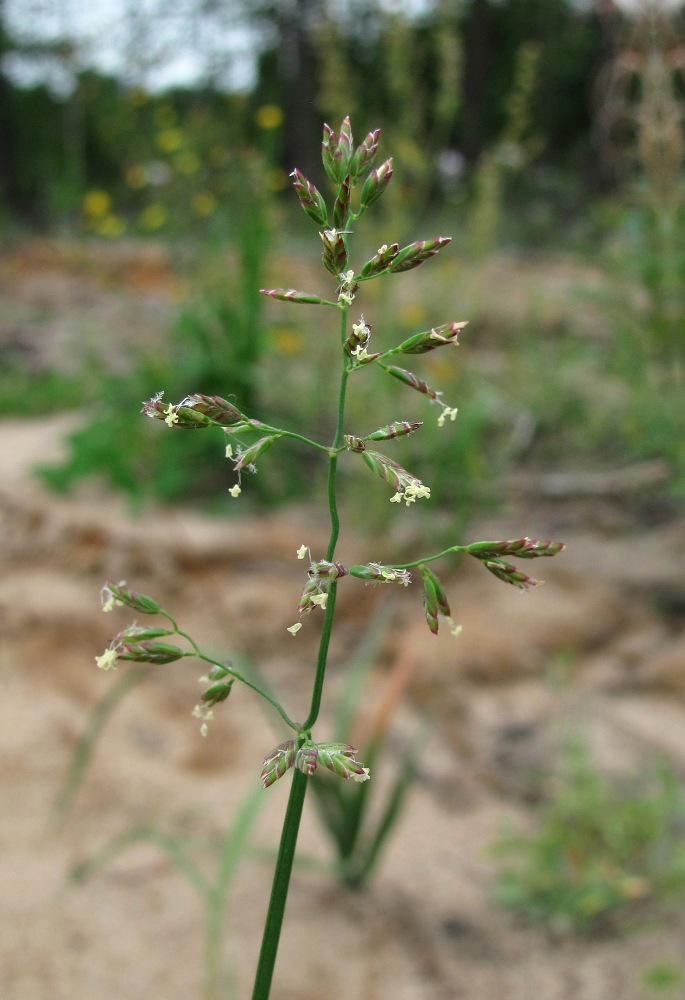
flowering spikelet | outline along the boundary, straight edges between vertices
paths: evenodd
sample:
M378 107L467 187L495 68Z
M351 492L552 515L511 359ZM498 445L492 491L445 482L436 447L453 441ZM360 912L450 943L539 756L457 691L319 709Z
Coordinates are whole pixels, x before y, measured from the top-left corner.
M278 288L260 289L260 294L279 300L303 304L335 305L335 303L323 299L315 294L309 293L294 289Z
M414 476L397 463L380 453L366 449L361 455L366 464L379 476L387 482L397 491L393 497L392 502L404 501L408 506L417 499L430 497L430 488L425 486L418 478Z
M461 626L456 625L452 619L449 604L444 590L440 581L434 572L424 564L420 569L424 589L423 598L424 609L427 623L430 630L433 634L437 634L439 629L439 621L440 617L445 619L453 635L458 635L461 631Z
M410 270L421 265L425 261L434 256L443 248L451 242L451 237L435 237L428 240L415 242L401 249L386 269L391 273L398 273Z
M383 365L383 369L390 375L419 392L426 395L432 400L438 400L442 393L433 389L423 380L411 372L396 366L388 365Z
M183 429L197 429L213 425L212 421L203 414L199 413L187 406L184 413L180 413L182 404L162 403L162 395L160 391L148 401L143 403L141 413L149 417L165 422L169 427Z
M223 702L229 697L235 678L231 676L229 666L213 664L205 677L200 678L201 683L213 682L209 688L201 695L200 716L202 716L202 710L210 709L217 704Z
M396 421L370 434L365 436L364 440L374 441L391 439L410 434L421 428L423 426L422 422L416 421Z
M357 361L364 360L370 360L367 350L370 340L371 330L371 326L365 322L363 315L360 318L359 323L352 325L352 331L347 337L344 344L345 353Z
M337 184L339 180L344 174L346 167L346 163L344 159L343 154L338 144L338 138L328 124L324 124L323 132L322 151L322 161L326 174L333 183Z
M289 174L293 179L293 185L303 209L317 224L328 227L328 215L326 205L323 197L316 187L296 168Z
M349 173L344 178L338 187L338 191L333 210L333 225L339 230L344 230L346 226L350 203L351 189L351 181Z
M295 766L304 774L309 777L313 774L316 768L318 753L318 746L308 741L296 751L295 758Z
M376 129L366 135L362 143L358 146L349 163L349 169L351 177L355 179L372 166L377 154L380 134L380 129Z
M467 552L479 559L489 559L504 556L514 556L520 558L552 557L565 548L564 543L534 539L525 537L519 539L491 542L487 541L470 544L467 548Z
M369 207L379 199L388 187L393 173L393 160L390 158L369 174L362 188L360 199L360 212Z
M349 116L346 116L341 124L340 132L338 138L338 148L342 156L342 162L346 171L350 162L353 152L353 137L350 120ZM343 175L339 174L339 182Z
M411 583L411 575L407 569L399 569L394 567L372 562L364 565L357 565L350 567L348 571L351 576L373 583L397 583L406 587Z
M286 771L294 765L295 761L295 740L288 740L278 746L265 757L261 774L262 787L267 788L284 775Z
M480 561L497 578L524 591L539 585L542 581L534 579L518 569L502 557L509 556L526 559L554 556L565 548L563 542L543 541L525 537L511 540L473 543L465 550Z
M452 345L458 345L458 334L468 323L464 321L444 324L429 331L425 331L415 335L405 341L388 353L419 354L427 353L443 346Z
M333 229L327 229L320 233L323 245L323 253L322 257L323 263L327 270L332 274L337 277L344 272L347 266L348 256L344 240L342 236L334 227Z
M143 641L122 641L117 649L117 657L121 660L159 664L165 664L177 661L187 655L183 650L171 644L145 640Z
M365 263L360 272L360 278L367 279L378 276L386 271L389 265L395 258L399 251L399 244L396 243L389 246L384 244L378 250L374 257Z
M157 614L161 610L159 604L147 595L139 593L127 587L126 581L121 581L117 584L107 581L101 591L101 600L103 611L110 611L117 606L127 606L138 612L146 614Z
M530 590L544 582L531 577L519 570L512 564L504 560L498 559L481 559L482 563L486 569L499 579L514 586L523 591Z
M346 448L353 453L362 453L366 447L364 440L362 438L352 435L345 435L344 437Z
M234 471L239 472L245 470L250 471L254 471L254 463L258 457L264 453L280 436L280 434L273 434L258 440L245 448L238 446L234 459Z
M308 570L308 579L298 605L298 611L300 615L310 611L317 606L325 611L327 602L330 585L333 581L347 574L347 569L339 562L330 562L322 560L318 562L312 562Z
M370 771L355 759L356 748L347 743L321 743L317 745L317 762L322 764L328 769L346 780L351 778L358 782L363 782L369 779Z
M169 426L185 429L196 429L210 425L231 426L246 422L246 417L233 405L221 397L196 394L185 397L179 404L163 404L161 400L163 394L159 393L150 400L144 403L141 412L150 417L165 421Z
M222 426L232 426L246 421L246 417L234 406L226 400L219 396L209 396L197 393L188 397L179 405L190 408L206 416L215 424Z

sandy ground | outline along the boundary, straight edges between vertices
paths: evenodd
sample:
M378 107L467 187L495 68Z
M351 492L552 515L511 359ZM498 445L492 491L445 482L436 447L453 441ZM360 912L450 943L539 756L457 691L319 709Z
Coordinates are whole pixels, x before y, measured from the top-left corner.
M261 759L282 735L247 691L235 691L203 740L190 713L198 692L194 666L160 667L128 694L107 723L63 827L54 825L52 809L77 741L114 678L96 671L93 657L129 618L121 611L116 624L99 612L98 589L106 576L127 579L160 599L213 648L247 649L293 707L304 705L317 624L310 622L295 640L286 633L299 592L301 569L293 555L313 520L302 510L271 519L223 523L180 512L156 511L132 522L111 502L56 501L43 495L21 470L28 457L56 451L65 420L4 423L0 456L8 475L0 493L3 559L0 583L2 627L2 747L0 996L16 1000L201 997L202 985L202 908L192 888L153 844L137 844L78 885L68 873L117 835L143 823L186 835L209 866L205 842L215 843L255 787ZM390 746L399 752L428 712L433 719L415 788L374 880L362 894L340 889L329 873L303 866L295 874L274 993L275 998L486 998L505 992L513 998L640 998L643 972L652 962L681 962L684 936L680 919L655 923L628 937L551 945L543 932L523 928L490 901L495 870L488 848L506 823L527 824L526 783L569 725L582 730L606 768L634 767L660 749L685 767L685 639L681 617L657 615L651 596L657 591L682 610L684 521L672 520L648 532L600 537L568 527L569 551L545 567L547 585L526 597L465 566L450 585L465 631L459 639L429 636L415 601L403 599L363 702L371 715L394 665L409 660L412 680L390 726ZM225 959L239 997L248 996L270 877L269 850L275 848L288 779L263 794L251 841L263 850L246 857L228 896ZM333 703L348 656L370 616L366 592L348 590L341 601L342 637L335 648L328 697ZM329 863L332 851L309 803L300 844L303 856ZM550 682L550 664L572 655L572 680L560 688ZM387 784L388 763L374 779Z
M262 757L285 735L247 690L235 690L203 738L190 712L197 699L199 670L191 663L155 668L127 694L106 723L63 824L55 822L54 804L77 746L98 704L119 677L97 671L93 658L129 619L124 611L102 616L98 591L106 578L123 579L154 596L209 648L249 654L295 715L305 713L318 627L313 617L294 640L287 633L301 589L303 569L294 552L304 540L314 548L324 531L310 510L296 508L262 520L219 521L176 510L152 510L133 522L116 502L93 491L69 501L46 496L28 474L34 463L57 455L73 416L0 423L0 679L0 768L0 998L6 1000L200 1000L203 987L203 910L197 893L153 842L136 843L79 883L69 875L119 835L140 827L178 834L209 877L222 833L256 793L259 803L246 851L227 898L223 954L231 998L249 997L289 779L255 793ZM664 752L685 771L685 520L676 513L633 516L619 499L568 497L532 506L523 499L498 521L472 527L469 537L555 536L569 543L567 553L543 565L546 586L524 596L465 564L449 582L450 598L465 629L461 637L430 637L411 587L395 607L362 699L359 735L389 703L388 684L402 674L407 688L388 719L388 746L397 756L429 719L416 783L374 877L362 893L341 888L330 872L333 850L308 800L273 994L274 1000L485 1000L504 995L510 1000L649 1000L644 971L656 963L684 968L684 910L655 911L630 934L582 941L551 941L544 931L526 928L491 901L496 869L490 847L506 824L529 828L531 788L570 732L584 736L606 771L632 770ZM361 587L341 588L340 621L320 731L324 739L350 658L385 597ZM373 775L380 789L388 786L393 762L385 760ZM365 541L341 554L359 559ZM665 996L685 996L682 985Z

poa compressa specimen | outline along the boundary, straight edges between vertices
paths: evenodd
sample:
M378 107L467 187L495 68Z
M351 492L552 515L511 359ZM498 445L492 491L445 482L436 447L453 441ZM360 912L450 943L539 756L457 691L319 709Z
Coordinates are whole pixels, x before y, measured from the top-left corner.
M121 661L164 664L190 657L207 663L203 695L193 711L205 736L216 709L228 697L235 683L243 684L268 703L290 731L290 737L265 755L261 779L265 789L291 771L292 777L252 1000L266 1000L269 996L308 778L321 766L344 779L363 783L372 777L352 745L324 741L314 732L321 706L338 586L376 585L419 589L428 630L435 635L442 625L458 635L444 588L432 565L455 554L469 554L497 579L525 591L539 583L510 561L554 556L564 547L561 543L527 538L446 545L442 550L402 563L369 561L345 566L335 557L340 528L337 473L339 461L358 465L358 478L375 476L397 509L431 500L431 487L377 448L390 448L394 438L421 432L422 422L398 420L365 434L346 426L346 397L359 378L385 376L427 398L439 426L454 422L458 410L443 401L442 395L406 366L432 350L453 351L465 322L446 322L388 347L382 338L393 331L381 331L376 344L361 309L365 283L378 280L397 281L397 276L427 262L449 245L449 237L435 236L402 246L384 243L370 259L358 262L351 252L355 223L386 191L394 173L392 158L376 165L380 130L372 131L355 147L348 117L337 134L325 124L322 145L323 166L333 189L332 205L297 168L291 173L294 189L302 208L317 226L330 290L326 296L290 288L261 289L261 293L282 302L319 307L331 316L331 337L338 337L338 392L332 403L335 430L331 441L317 441L293 430L267 424L240 410L240 401L195 393L175 403L165 401L161 392L144 404L142 412L175 432L216 427L224 434L225 455L232 463L236 478L228 493L238 501L245 482L274 445L271 461L293 441L311 448L328 467L325 502L329 511L330 533L326 552L312 552L305 541L293 555L307 564L301 598L293 597L293 624L287 628L294 642L306 616L319 617L320 636L308 715L303 722L293 721L281 701L228 663L209 656L154 599L130 588L125 582L107 582L102 593L105 612L122 605L155 621L150 625L131 624L116 635L95 662L104 670L116 668ZM399 516L410 517L412 512L402 509Z

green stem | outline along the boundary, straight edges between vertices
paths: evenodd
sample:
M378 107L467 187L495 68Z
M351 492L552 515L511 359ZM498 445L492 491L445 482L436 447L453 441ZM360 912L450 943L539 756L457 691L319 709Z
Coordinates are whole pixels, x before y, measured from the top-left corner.
M203 661L226 670L230 676L244 684L271 704L276 710L288 727L298 733L301 727L291 720L281 705L261 687L248 679L229 664L214 659L202 653L199 647L192 637L180 629L174 619L166 611L159 611L172 625L176 635L186 640L193 648L193 653L185 653L186 656L193 656Z
M297 839L307 785L307 779L303 772L294 769L289 799L283 826L271 894L253 992L251 1000L268 1000L271 986L294 858Z
M283 827L253 993L252 1000L268 1000L277 953L307 785L307 777L295 768ZM329 453L328 500L331 528L326 560L333 561L340 528L336 491L337 451L343 438L343 427L348 373L343 362L340 384L336 428L333 443ZM329 644L334 618L337 583L334 579L330 585L320 640L315 679L308 718L300 730L308 734L318 717L325 675ZM344 305L341 309L341 345L346 340L347 309Z
M193 655L202 660L212 665L218 666L228 671L229 675L244 684L258 694L273 706L281 717L287 726L298 733L301 727L296 723L291 720L279 702L258 685L252 682L228 664L215 660L197 651Z
M255 425L250 429L257 430L261 430L295 440L303 443L313 448L329 454L329 448L324 445L320 444L305 436L297 433L270 426L261 422L255 422Z
M435 561L449 554L462 554L468 552L470 546L456 545L448 548L434 555L421 558L412 562L408 562L403 564L393 564L393 568L398 569L409 569L417 567L430 562Z

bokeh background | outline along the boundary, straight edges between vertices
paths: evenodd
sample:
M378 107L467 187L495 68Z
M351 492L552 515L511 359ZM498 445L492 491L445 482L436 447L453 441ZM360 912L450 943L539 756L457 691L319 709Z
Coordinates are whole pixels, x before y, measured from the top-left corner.
M0 23L0 608L7 808L2 810L2 995L20 1000L248 996L284 794L278 786L257 815L250 796L262 756L282 737L243 694L231 698L204 742L189 714L197 695L197 679L175 665L114 680L94 670L93 658L110 637L96 600L104 578L124 579L161 599L222 654L240 658L294 700L306 698L314 632L281 642L300 594L296 548L326 543L319 506L324 471L305 450L269 451L236 502L220 436L174 433L140 416L140 404L162 388L170 401L195 391L228 396L250 415L326 440L332 421L328 373L337 347L315 308L268 301L257 289L277 285L331 295L315 224L300 210L288 175L295 166L327 192L319 155L322 124L350 115L356 138L381 127L381 157L395 157L392 186L359 224L360 261L384 244L451 234L452 245L417 271L365 285L360 309L385 345L444 322L468 320L458 349L417 358L417 370L460 414L442 428L422 395L374 378L360 379L349 399L350 432L365 433L394 419L425 420L421 433L394 443L393 456L432 486L431 503L390 515L385 491L354 468L342 468L343 560L391 559L479 537L557 536L570 546L544 574L548 585L526 599L460 565L444 568L462 638L431 641L412 595L390 604L370 590L343 603L325 724L376 748L380 777L365 844L345 842L330 795L308 813L276 998L486 998L506 988L513 998L683 997L685 764L685 397L685 13L681 2L622 0L107 0L87 8L74 0L0 0ZM217 986L211 905L192 892L185 858L209 879L218 854L242 859L241 876L226 881L225 990ZM352 883L394 788L402 800L358 892ZM319 953L311 954L311 923L332 928ZM238 831L232 847L222 838L227 815Z

